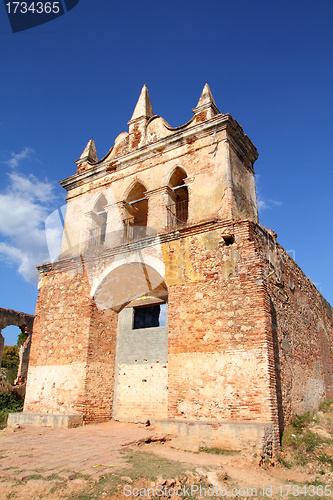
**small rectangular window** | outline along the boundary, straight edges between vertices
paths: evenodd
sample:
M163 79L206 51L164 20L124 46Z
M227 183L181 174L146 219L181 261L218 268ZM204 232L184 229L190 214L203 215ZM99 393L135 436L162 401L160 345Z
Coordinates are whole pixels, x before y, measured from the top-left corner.
M138 307L134 308L134 312L133 329L137 329L158 327L162 327L166 325L166 304L162 304L156 305L142 307Z

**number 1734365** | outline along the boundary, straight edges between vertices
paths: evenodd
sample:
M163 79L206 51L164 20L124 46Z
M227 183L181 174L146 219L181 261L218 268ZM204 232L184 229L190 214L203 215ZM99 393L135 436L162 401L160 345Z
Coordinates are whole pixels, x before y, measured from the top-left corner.
M283 485L282 484L279 488L280 497L297 497L301 495L311 497L322 497L326 498L331 496L331 485L306 485L302 486L287 484Z
M15 1L6 3L6 6L8 14L14 14L18 13L23 14L27 13L38 14L57 14L60 12L61 6L60 8L61 3L60 1L46 2L20 2Z

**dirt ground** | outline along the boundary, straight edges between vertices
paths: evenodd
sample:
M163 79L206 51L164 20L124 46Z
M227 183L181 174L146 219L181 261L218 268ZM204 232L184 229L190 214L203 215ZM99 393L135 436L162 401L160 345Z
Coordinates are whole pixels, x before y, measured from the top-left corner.
M258 465L257 460L243 452L220 451L193 453L173 448L172 443L161 436L156 436L153 429L142 426L112 422L73 429L47 429L43 428L7 429L0 432L0 499L75 499L79 500L141 498L169 498L174 500L181 498L252 498L265 499L291 498L306 499L333 498L333 450L327 426L331 424L331 420L322 418L320 423L310 421L309 428L327 433L326 439L321 437L315 448L304 448L303 443L307 430L291 428L290 441L286 443L281 461L271 464ZM293 439L298 439L297 447L293 445Z
M83 477L70 476L66 479L58 476L47 478L32 476L19 480L0 478L0 499L34 499L47 498L57 500L62 498L85 499L113 499L142 497L154 498L151 494L155 488L155 497L172 498L182 497L189 498L211 497L238 498L278 498L287 497L287 485L298 486L299 490L292 490L289 496L303 498L300 492L306 483L316 485L318 481L310 469L300 467L289 469L278 466L260 467L242 456L226 455L215 455L202 452L197 454L174 449L166 444L151 443L127 448L134 455L146 454L145 463L150 469L140 472L149 478L139 477L138 472L129 459L127 464L118 469L117 473L106 471L97 481L87 475ZM172 488L180 476L187 476L192 480L185 482L189 489L185 486L177 495L168 495L173 493ZM308 498L332 498L332 495L311 495L309 490ZM160 462L161 474L156 477L156 471L151 469L157 467ZM163 459L174 463L174 469L165 463ZM163 486L158 490L157 485Z

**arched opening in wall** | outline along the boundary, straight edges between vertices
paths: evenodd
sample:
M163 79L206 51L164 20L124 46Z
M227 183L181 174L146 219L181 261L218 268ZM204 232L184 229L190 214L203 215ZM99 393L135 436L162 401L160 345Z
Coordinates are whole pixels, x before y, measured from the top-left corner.
M19 327L11 325L3 329L0 334L2 338L0 336L0 359L1 365L0 374L0 378L9 384L13 385L17 377L18 370L19 364L19 349L18 345L19 341L23 339L21 330Z
M124 261L112 269L102 278L100 282L92 292L96 304L99 309L111 309L117 312L121 311L127 305L135 300L148 294L164 301L167 294L167 287L163 279L164 269L164 263L156 259L150 259L150 264L145 262L145 258L142 254L136 256L134 261L130 262ZM141 300L140 305L146 305Z
M133 255L134 260L128 263L124 257L123 263L110 268L109 272L101 276L100 284L92 292L97 308L101 310L111 309L118 312L118 321L116 330L116 338L114 374L110 383L110 392L113 396L112 415L116 420L135 421L145 421L150 418L167 418L168 396L168 315L167 309L168 289L164 279L164 263L155 257L139 252Z
M186 172L181 167L177 167L172 174L169 181L168 185L170 189L169 194L169 204L167 207L168 219L167 223L169 228L180 227L186 225L188 218L188 189L185 180L187 176Z
M91 214L92 222L92 227L90 230L90 245L96 246L104 244L106 235L107 215L105 208L107 204L107 200L103 194L98 197Z
M146 232L148 217L148 200L145 195L147 188L141 183L137 181L130 191L125 200L126 212L126 217L123 222L125 229L125 242L135 241L146 236Z
M159 292L149 293L133 301L120 311L118 321L116 365L116 386L113 410L113 417L118 420L133 421L146 421L152 418L167 418L168 394L168 327L167 290L162 286Z

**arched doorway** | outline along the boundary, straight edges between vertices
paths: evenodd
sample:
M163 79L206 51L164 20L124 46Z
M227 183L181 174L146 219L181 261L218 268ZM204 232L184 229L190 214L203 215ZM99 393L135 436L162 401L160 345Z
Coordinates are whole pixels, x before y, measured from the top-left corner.
M162 276L157 269L143 261L125 263L110 270L95 291L94 297L98 307L110 308L119 311L115 363L115 376L113 406L113 419L125 421L144 421L150 418L167 418L168 394L168 334L167 287Z

